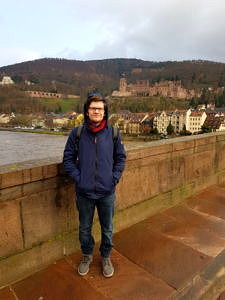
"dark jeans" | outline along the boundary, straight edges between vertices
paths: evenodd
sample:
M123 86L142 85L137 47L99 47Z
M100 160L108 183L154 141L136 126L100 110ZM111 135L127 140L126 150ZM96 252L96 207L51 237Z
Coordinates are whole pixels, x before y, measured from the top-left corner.
M87 198L78 194L77 195L77 200L76 202L79 213L79 238L83 254L89 255L93 253L93 250L95 242L92 233L92 227L95 207L97 207L98 214L101 227L101 242L99 250L100 250L101 256L105 258L109 257L111 250L113 246L112 240L113 230L113 222L112 222L114 214L114 207L115 195L114 193L106 197L98 199L93 199Z

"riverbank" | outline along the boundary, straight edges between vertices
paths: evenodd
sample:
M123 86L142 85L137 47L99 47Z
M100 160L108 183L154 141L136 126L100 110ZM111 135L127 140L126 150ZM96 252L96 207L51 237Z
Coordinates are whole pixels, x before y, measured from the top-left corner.
M43 134L60 135L68 135L70 131L71 130L65 131L54 131L50 130L34 129L30 129L14 128L10 128L0 127L0 131L5 131L18 132L35 133Z

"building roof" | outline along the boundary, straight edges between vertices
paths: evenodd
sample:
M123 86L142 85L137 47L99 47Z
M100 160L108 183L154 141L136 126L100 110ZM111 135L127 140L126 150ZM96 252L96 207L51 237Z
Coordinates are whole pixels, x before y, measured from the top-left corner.
M200 117L206 112L204 111L192 111L190 116L193 117Z
M220 129L218 128L222 125L221 124L225 122L225 117L219 116L209 115L211 116L207 116L206 121L205 119L204 125L210 126L213 129Z

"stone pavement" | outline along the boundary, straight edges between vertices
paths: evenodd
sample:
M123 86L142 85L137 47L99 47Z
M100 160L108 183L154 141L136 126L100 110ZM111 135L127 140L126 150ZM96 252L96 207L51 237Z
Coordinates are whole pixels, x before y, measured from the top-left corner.
M99 255L97 249L94 256L94 261L91 265L90 271L84 278L78 275L76 269L80 259L80 253L75 253L56 262L45 269L36 273L29 277L5 287L0 290L0 299L7 300L13 299L26 300L49 300L66 299L71 300L118 299L152 299L156 300L161 299L225 299L225 241L225 185L215 185L188 199L185 204L171 208L132 226L116 234L114 238L115 247L112 252L112 258L115 268L115 275L111 278L104 278L101 272Z

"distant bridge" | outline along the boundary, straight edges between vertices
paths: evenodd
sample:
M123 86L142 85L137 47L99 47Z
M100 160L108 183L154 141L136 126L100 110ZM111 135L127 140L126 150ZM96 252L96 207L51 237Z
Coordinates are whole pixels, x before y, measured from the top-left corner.
M81 97L77 95L63 94L59 93L55 93L40 91L26 91L26 95L27 93L30 97L37 98L78 98Z

